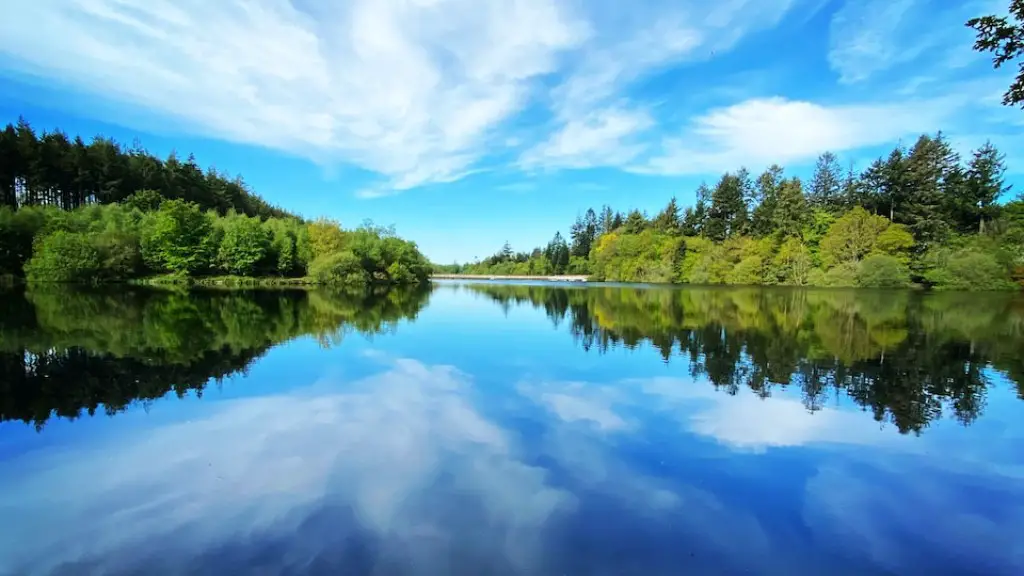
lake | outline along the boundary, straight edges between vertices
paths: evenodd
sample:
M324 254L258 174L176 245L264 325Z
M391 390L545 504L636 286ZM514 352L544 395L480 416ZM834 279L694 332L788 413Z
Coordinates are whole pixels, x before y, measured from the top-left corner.
M667 288L539 283L438 282L430 289L361 294L291 291L173 291L31 287L0 294L0 574L643 574L1023 574L1024 560L1024 299L1021 295L743 288Z

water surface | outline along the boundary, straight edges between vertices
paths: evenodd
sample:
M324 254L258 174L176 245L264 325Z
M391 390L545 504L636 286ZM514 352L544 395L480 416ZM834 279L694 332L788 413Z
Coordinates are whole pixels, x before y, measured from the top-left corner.
M358 295L303 291L199 292L33 288L0 294L0 574L1021 574L1024 567L1024 298L1006 294L927 294L914 292L552 285L523 283L437 283L433 289Z

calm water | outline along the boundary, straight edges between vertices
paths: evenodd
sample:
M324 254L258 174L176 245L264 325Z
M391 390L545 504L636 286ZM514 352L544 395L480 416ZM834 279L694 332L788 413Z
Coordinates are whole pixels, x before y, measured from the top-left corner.
M435 285L434 290L357 296L313 292L195 293L34 289L0 294L0 574L888 574L1023 574L1024 560L1024 299L1016 295L760 289L668 289L477 283Z

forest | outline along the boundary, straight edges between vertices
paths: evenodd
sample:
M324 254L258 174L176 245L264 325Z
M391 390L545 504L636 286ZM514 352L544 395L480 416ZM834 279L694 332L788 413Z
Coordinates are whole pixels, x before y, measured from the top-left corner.
M682 209L674 197L654 216L638 210L589 209L572 223L568 239L558 231L546 246L516 253L508 243L492 257L468 264L434 265L435 272L504 275L586 274L599 281L707 284L820 286L835 287L906 287L914 285L951 290L1011 290L1024 288L1024 196L1002 203L1011 192L1004 179L1004 156L990 143L978 148L966 160L958 156L942 133L922 136L908 149L900 145L859 173L828 151L819 157L809 182L787 174L776 164L755 177L743 168L723 175L713 186L702 184L696 192L696 205Z
M425 283L431 267L414 243L399 238L393 230L367 222L353 229L343 229L338 222L323 218L310 222L273 206L251 192L241 178L230 178L214 169L201 170L191 154L184 163L173 153L163 161L136 144L127 149L109 138L97 137L87 144L79 135L72 140L60 130L38 134L23 118L0 131L0 277L38 282L114 282L142 280L172 282L236 282L255 277L300 283L356 286Z

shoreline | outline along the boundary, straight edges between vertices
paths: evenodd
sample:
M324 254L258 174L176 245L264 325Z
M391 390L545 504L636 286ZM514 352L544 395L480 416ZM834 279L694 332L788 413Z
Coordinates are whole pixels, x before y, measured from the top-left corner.
M589 277L585 275L489 275L467 274L432 274L429 279L434 280L523 280L561 282L587 282Z

